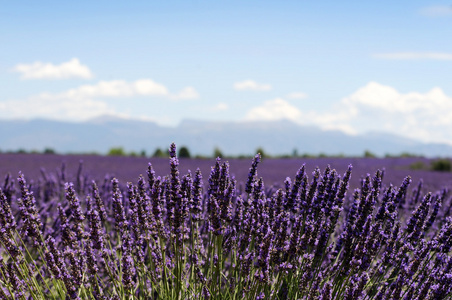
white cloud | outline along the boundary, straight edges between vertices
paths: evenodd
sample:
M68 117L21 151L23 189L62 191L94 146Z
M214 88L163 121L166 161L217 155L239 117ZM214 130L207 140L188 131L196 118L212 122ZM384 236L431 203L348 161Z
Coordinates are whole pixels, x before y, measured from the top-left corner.
M195 99L199 98L199 93L192 87L187 87L185 88L177 94L172 96L172 99L178 100L179 99Z
M220 103L218 104L211 109L214 111L225 111L229 109L229 106L225 103Z
M167 89L164 85L157 83L150 79L142 79L131 83L128 83L124 81L121 83L125 86L129 85L129 87L133 91L131 92L137 95L165 95L169 94Z
M192 87L186 87L176 94L170 93L167 87L150 79L142 79L131 82L123 80L101 81L93 85L84 85L53 96L60 98L109 98L123 98L139 96L158 97L162 97L174 100L191 99L199 98L198 92Z
M452 60L452 53L429 52L396 52L394 53L382 53L374 54L371 56L378 59L401 60Z
M357 108L362 107L379 110L393 114L410 115L415 113L419 115L434 116L439 116L443 114L445 110L452 115L452 98L445 95L441 88L436 87L432 89L427 93L411 92L403 94L399 92L393 87L383 85L376 82L369 82L367 85L359 89L351 95L343 99L342 103L348 106ZM452 125L452 118L450 122Z
M267 101L261 105L253 108L246 115L246 120L271 120L288 119L300 124L309 124L318 126L325 130L340 130L349 134L360 134L372 131L383 131L426 142L439 142L452 144L452 97L445 94L441 88L435 87L426 92L409 92L403 93L392 87L375 82L370 82L324 111L302 111L285 100L280 98Z
M123 80L101 81L93 85L84 85L59 93L54 94L50 93L43 93L35 95L23 100L11 100L0 103L0 116L10 118L20 118L41 117L54 119L85 120L97 116L106 114L123 116L124 114L116 111L105 100L105 98L157 97L173 100L186 99L193 99L200 96L195 89L191 87L187 87L177 94L172 94L165 86L150 79L141 79L132 82L128 82Z
M157 83L150 79L141 79L133 82L128 82L124 80L101 81L93 85L83 85L57 95L57 97L78 98L85 98L89 97L93 98L104 97L111 97L113 98L139 96L171 96L168 90L164 85Z
M12 100L0 103L1 116L14 119L15 118L24 118L37 117L64 120L72 120L76 121L89 119L98 116L107 114L114 115L118 114L105 102L89 99L79 99L57 98L47 94L43 94L38 96L33 96L25 100Z
M304 99L308 97L309 96L305 93L301 92L292 92L287 95L287 98L292 99Z
M252 80L244 80L246 81L236 82L233 86L235 90L243 90L262 91L268 91L272 89L272 86L269 84L265 84L257 83L256 81Z
M452 142L452 97L446 95L441 88L436 87L425 93L413 92L401 93L392 87L383 85L375 82L371 82L349 96L342 99L338 106L334 108L334 112L329 112L325 114L318 114L315 120L324 128L349 128L361 133L372 130L379 131L383 130L427 142Z
M319 127L324 130L337 130L341 131L350 135L356 135L361 132L351 123L353 112L352 110L347 111L343 109L337 107L333 107L333 109L318 112L316 111L309 111L304 114L302 120L301 124L313 124Z
M85 65L82 65L77 58L73 58L67 62L62 63L58 65L55 65L51 63L35 62L31 64L19 64L14 67L13 70L14 71L22 74L21 79L64 79L77 78L88 79L93 78L93 75L89 68Z
M435 6L432 6L421 9L421 14L426 16L433 17L452 16L452 5L439 5Z
M246 115L245 119L254 121L257 120L262 120L271 121L285 119L291 120L296 122L300 122L302 114L300 110L283 99L279 98L274 99L266 101L263 105L252 108Z
M264 120L262 121L288 120L303 125L316 125L325 130L340 130L353 135L358 132L346 122L350 119L348 112L339 110L318 112L314 111L302 111L285 100L281 98L276 98L265 102L261 105L253 108L249 110L245 117L245 120L253 121Z

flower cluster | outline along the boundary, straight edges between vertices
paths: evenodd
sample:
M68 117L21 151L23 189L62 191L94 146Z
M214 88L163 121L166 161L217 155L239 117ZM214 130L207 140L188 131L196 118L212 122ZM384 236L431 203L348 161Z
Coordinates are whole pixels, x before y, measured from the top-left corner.
M411 178L406 176L399 187L384 183L384 172L378 171L373 175L368 174L361 179L360 187L348 193L352 170L351 165L343 175L328 166L323 172L317 168L310 175L304 164L292 179L288 178L280 185L266 187L263 179L258 176L259 154L254 157L246 182L237 182L227 162L217 159L205 184L200 169L181 176L175 145L170 146L169 176L158 176L150 163L147 169L147 179L140 174L136 183L121 184L117 179L111 178L101 183L83 181L79 170L76 185L68 183L62 185L52 176L43 172L44 181L26 181L24 175L19 174L17 191L8 176L0 195L0 298L11 299L324 299L447 299L452 297L452 230L451 201L446 190L424 193L422 182L410 191Z

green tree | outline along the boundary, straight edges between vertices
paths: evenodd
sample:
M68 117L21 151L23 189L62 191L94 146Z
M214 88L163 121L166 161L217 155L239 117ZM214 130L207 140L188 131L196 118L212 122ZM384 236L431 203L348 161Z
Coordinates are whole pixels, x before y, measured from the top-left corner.
M411 163L409 167L410 167L411 170L421 170L426 169L426 168L425 164L421 161L418 161Z
M404 152L402 152L399 156L402 158L407 158L418 157L420 156L412 153Z
M56 153L54 149L50 148L45 148L43 152L45 154L54 154Z
M368 150L365 150L364 155L365 158L375 158L376 156L376 155Z
M432 170L437 171L448 172L452 171L452 165L450 160L448 159L439 159L432 162Z
M164 152L163 152L161 148L157 148L154 152L152 156L154 158L161 158L166 156Z
M191 156L189 151L187 147L185 146L183 146L179 148L178 155L179 158L190 158Z
M112 156L125 156L126 154L123 148L121 147L114 147L109 150L107 155Z
M213 157L216 158L223 158L224 156L221 150L217 147L216 146L213 153Z
M256 150L256 154L260 154L262 159L268 157L266 153L265 152L262 147L260 147Z

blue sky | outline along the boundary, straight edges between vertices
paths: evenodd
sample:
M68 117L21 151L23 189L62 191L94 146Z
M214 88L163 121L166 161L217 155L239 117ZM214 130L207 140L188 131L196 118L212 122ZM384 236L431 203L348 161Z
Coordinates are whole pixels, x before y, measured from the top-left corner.
M338 129L353 134L382 130L425 141L452 142L452 7L451 1L371 1L228 1L73 1L4 1L0 15L0 83L0 119L48 118L72 121L81 121L105 114L154 121L162 125L174 126L184 119L239 121L288 119L301 124L315 125L325 129Z

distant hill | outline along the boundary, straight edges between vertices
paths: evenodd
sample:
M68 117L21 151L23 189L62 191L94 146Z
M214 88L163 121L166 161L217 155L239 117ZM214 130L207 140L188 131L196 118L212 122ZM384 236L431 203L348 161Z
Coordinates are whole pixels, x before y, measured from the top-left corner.
M340 131L324 131L319 128L311 126L301 126L289 121L255 122L220 122L187 120L182 122L175 128L159 126L155 123L135 120L127 120L107 116L80 123L63 122L39 119L28 121L0 121L0 136L1 140L0 149L4 151L21 149L41 151L46 148L51 148L61 153L70 153L91 152L106 153L110 148L122 146L127 151L139 151L144 150L150 155L157 147L166 149L172 141L180 146L184 145L188 147L193 154L211 155L216 146L227 155L252 154L258 147L262 147L266 152L273 155L290 154L296 149L298 153L337 155L362 155L366 149L377 155L409 153L431 157L440 156L452 156L452 146L444 144L428 144L391 134L376 132L355 136L348 135Z

